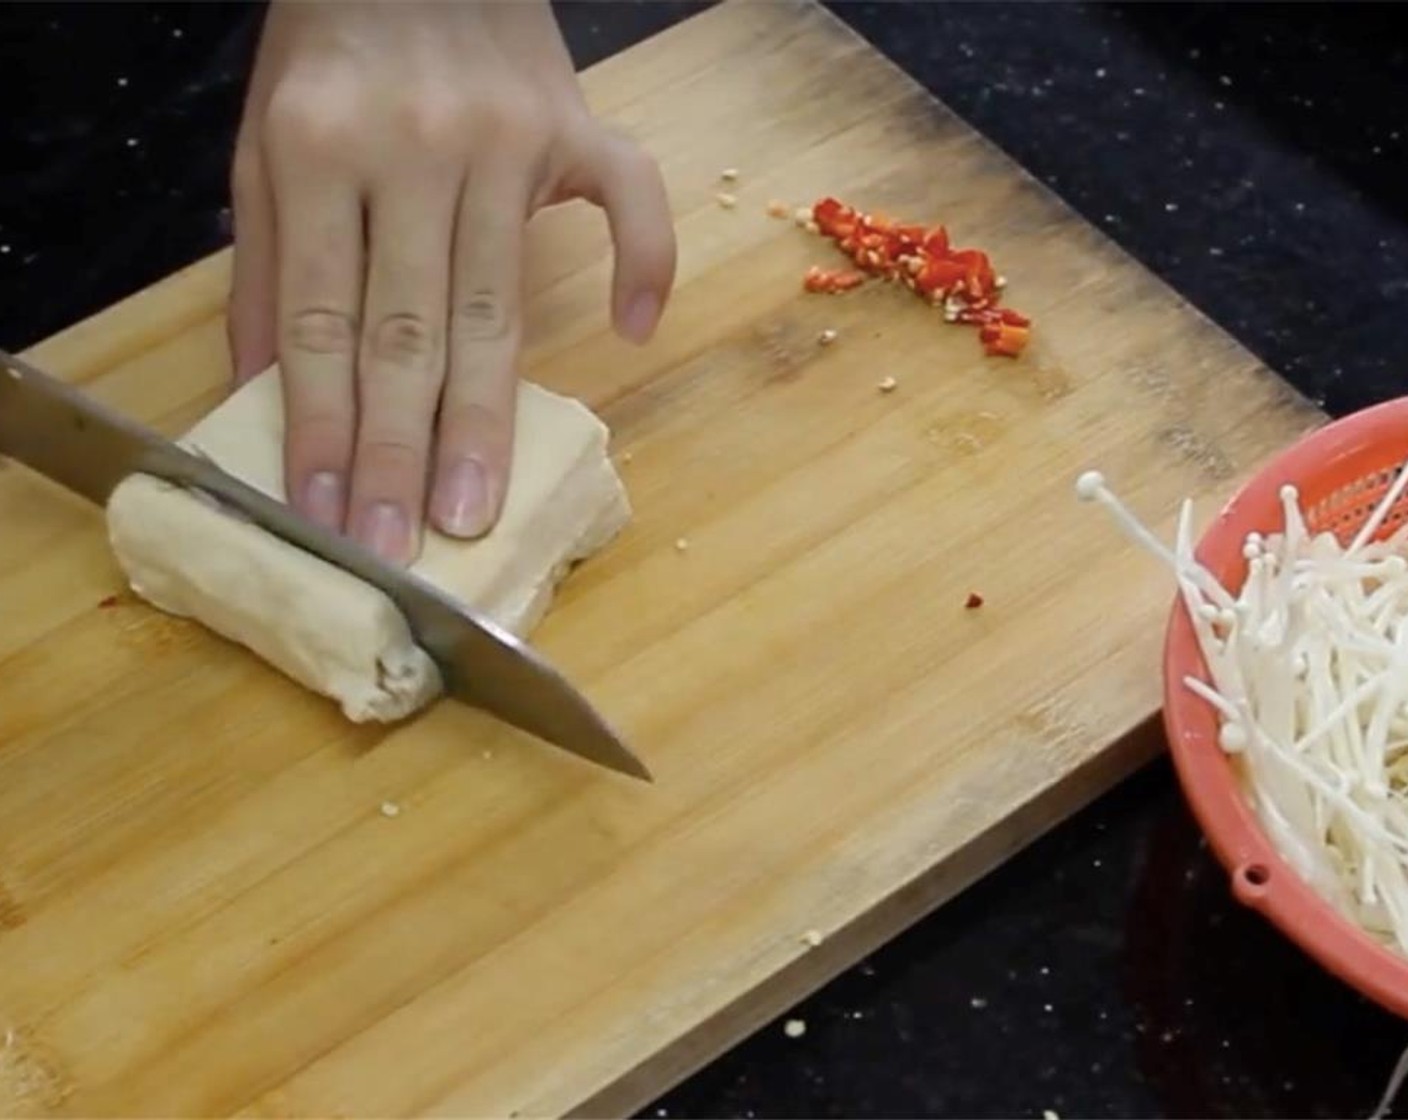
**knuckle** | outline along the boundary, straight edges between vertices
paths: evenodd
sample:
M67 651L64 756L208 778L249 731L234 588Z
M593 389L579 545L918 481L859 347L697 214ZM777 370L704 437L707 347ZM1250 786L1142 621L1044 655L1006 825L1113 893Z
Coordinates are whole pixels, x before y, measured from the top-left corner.
M451 447L473 447L479 449L490 458L501 458L505 453L511 429L507 404L502 410L478 401L455 400L448 394L440 410L439 425L442 444Z
M440 345L439 333L426 316L411 312L398 312L382 316L372 330L370 340L372 357L399 366L420 367L429 363L439 351Z
M507 334L512 321L512 311L507 300L501 292L486 288L475 290L456 302L453 311L454 324L458 335L462 338L470 340L485 340L501 338Z
M459 98L436 89L419 92L406 100L399 113L402 136L414 146L436 150L459 141L467 127L469 119L465 103Z
M291 402L286 427L290 444L296 447L315 447L345 454L350 446L354 417L349 412L326 406L300 406Z
M358 469L379 478L390 479L413 479L423 476L427 451L425 442L413 439L405 435L392 432L376 432L364 436L357 450Z
M357 125L355 111L350 99L337 96L335 88L310 88L306 82L286 84L275 89L271 95L266 112L266 127L272 145L288 150L324 155L337 155L343 153L354 136Z
M549 133L548 116L537 95L528 90L507 91L480 107L477 122L480 128L498 143L511 150L535 150L546 145Z
M355 321L351 315L342 311L325 308L303 308L294 312L287 318L284 329L284 345L296 353L348 356L354 353L357 333Z

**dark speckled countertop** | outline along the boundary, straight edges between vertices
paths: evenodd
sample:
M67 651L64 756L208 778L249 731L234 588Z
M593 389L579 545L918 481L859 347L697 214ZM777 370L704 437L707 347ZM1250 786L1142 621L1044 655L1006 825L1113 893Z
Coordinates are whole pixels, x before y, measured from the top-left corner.
M1328 978L1259 919L1236 906L1184 809L1166 763L1156 763L788 1014L808 1023L800 1039L771 1024L645 1111L656 1116L1213 1116L1358 1116L1374 1108L1408 1029ZM842 17L1297 387L1338 415L1408 389L1408 112L1408 54L1389 5L835 4ZM225 163L260 10L243 4L9 5L0 10L0 63L10 108L0 124L6 157L0 177L0 341L18 349L226 243ZM575 2L559 9L576 60L586 65L686 16L699 5Z

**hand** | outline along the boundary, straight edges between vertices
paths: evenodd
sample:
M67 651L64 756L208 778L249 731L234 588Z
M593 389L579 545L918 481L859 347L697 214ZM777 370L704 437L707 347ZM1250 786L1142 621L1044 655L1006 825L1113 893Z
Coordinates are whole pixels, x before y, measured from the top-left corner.
M445 533L474 538L493 526L507 489L520 343L524 226L536 209L578 196L605 209L616 249L611 313L618 333L640 343L652 336L674 279L675 245L668 203L657 165L635 144L608 131L589 114L550 9L542 0L419 3L274 0L265 26L236 146L233 174L235 254L229 326L237 380L248 379L278 357L283 373L287 424L286 479L290 501L314 521L349 533L389 560L406 563L417 555L425 515Z

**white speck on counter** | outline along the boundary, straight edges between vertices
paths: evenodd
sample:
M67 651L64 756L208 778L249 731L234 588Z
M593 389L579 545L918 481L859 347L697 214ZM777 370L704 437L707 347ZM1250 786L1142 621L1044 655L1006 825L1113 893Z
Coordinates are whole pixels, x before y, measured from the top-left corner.
M989 1002L984 998L975 996L970 1001L970 1005L973 1009L980 1010L985 1009Z
M890 393L897 387L898 381L892 376L886 376L877 385L878 389L883 393Z
M729 167L724 169L719 176L723 181L732 183L738 180L740 173L738 169L733 167Z
M1170 201L1165 203L1164 209L1169 213L1176 212L1179 208L1177 202Z
M1054 1008L1052 1004L1048 1003L1043 1005L1043 1011L1046 1013L1054 1013Z
M823 942L823 935L817 929L810 929L802 937L803 942L812 947L819 947Z
M683 537L676 539L674 546L677 552L683 553L687 551L689 547L689 543L687 539Z
M794 223L799 227L805 228L812 220L812 208L800 207L794 211L793 216Z
M126 140L126 146L130 148L134 148L138 146L140 142L137 137L128 137Z
M1209 255L1215 257L1221 257L1223 254L1223 249L1217 246L1211 246L1208 250Z
M388 818L392 818L398 816L401 811L400 805L392 801L384 801L380 807L380 811L381 815Z
M1096 69L1094 72L1095 78L1102 79L1107 76L1107 70L1102 67Z
M1043 1111L1043 1120L1060 1120L1059 1115L1053 1110L1047 1109Z
M184 33L181 28L177 27L178 28L173 28L171 33L173 38L179 39L183 37Z
M818 335L818 344L824 347L833 344L839 336L837 331L828 327Z
M795 1039L802 1037L806 1032L806 1024L804 1020L798 1019L788 1019L784 1026L784 1032L787 1037Z
M0 244L0 255L8 255L11 251L11 246L7 243L5 244Z
M719 192L715 197L718 204L725 209L732 209L736 207L737 203L737 197L731 193L725 192Z
M1219 76L1219 83L1225 87L1229 87L1233 84L1230 76L1224 74Z
M129 83L129 79L125 76L121 76L116 79L116 83L119 88L123 88L127 87Z

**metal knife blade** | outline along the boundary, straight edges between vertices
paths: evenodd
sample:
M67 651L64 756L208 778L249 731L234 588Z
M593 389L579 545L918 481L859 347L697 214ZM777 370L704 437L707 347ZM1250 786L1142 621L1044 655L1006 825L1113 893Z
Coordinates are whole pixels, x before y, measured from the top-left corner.
M269 532L381 589L402 612L418 644L438 663L448 695L492 713L519 728L582 757L634 777L651 780L650 772L588 701L554 667L518 638L413 574L386 563L351 540L307 521L288 507L184 448L7 352L0 350L0 455L13 458L102 507L123 477L141 472L208 493Z

